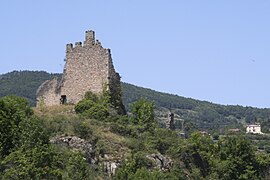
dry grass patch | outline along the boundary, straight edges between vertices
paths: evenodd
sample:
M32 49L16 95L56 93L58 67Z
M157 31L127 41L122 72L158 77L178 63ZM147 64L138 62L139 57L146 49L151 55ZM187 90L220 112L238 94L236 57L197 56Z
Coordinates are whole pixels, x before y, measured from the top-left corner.
M56 105L58 106L54 105L56 106L49 106L39 107L35 107L33 108L34 112L37 116L56 115L61 114L75 114L74 107L74 105Z

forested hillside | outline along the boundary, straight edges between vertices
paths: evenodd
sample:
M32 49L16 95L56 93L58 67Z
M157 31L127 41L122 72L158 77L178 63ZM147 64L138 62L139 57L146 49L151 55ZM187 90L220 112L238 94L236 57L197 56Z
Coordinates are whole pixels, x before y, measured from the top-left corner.
M243 130L246 123L260 122L262 126L264 132L268 132L270 117L270 109L267 108L263 109L252 107L245 107L237 105L236 106L230 105L222 105L211 103L206 101L202 101L170 94L158 92L153 90L135 86L127 83L123 83L123 97L124 103L128 108L128 105L136 100L141 98L145 98L149 100L154 102L158 111L164 113L157 113L161 116L163 115L165 116L171 106L171 108L173 113L177 114L179 118L185 120L186 127L185 125L186 130L190 130L192 128L203 130L207 130L214 131L218 130L223 132L230 128L239 128ZM178 122L178 127L180 127L180 122Z
M36 98L36 92L39 86L45 81L49 79L53 76L56 76L60 74L50 74L44 71L14 71L12 72L0 75L0 97L2 97L8 95L15 95L24 97L28 99L30 103L30 105L34 106L35 104Z
M170 94L158 92L153 90L135 86L127 83L122 83L123 99L126 108L129 109L129 104L139 99L147 99L155 103L156 109L156 113L161 125L164 124L164 119L166 118L169 108L171 107L173 113L177 115L178 119L181 119L185 121L185 131L191 131L195 129L213 131L219 130L221 134L229 128L239 128L243 130L245 124L256 121L262 123L262 132L269 132L269 125L270 109L263 109L251 107L235 106L229 106L214 104L209 102L192 99ZM32 106L35 104L35 93L40 84L54 76L58 76L61 74L50 74L43 71L14 71L6 74L0 75L0 97L13 94L27 98ZM180 121L176 121L177 128L182 128Z
M218 131L227 127L240 126L249 118L267 122L269 110L237 106L224 106L163 93L123 83L123 91L125 103L129 110L128 116L117 113L117 109L111 107L110 94L106 93L99 96L90 92L86 93L85 98L75 105L70 104L59 106L41 106L34 108L29 107L26 99L15 96L6 96L0 99L0 179L113 179L140 179L144 180L167 179L199 179L206 180L211 179L215 180L248 179L270 179L270 154L269 135L248 135L244 133L232 134L220 134L212 135L196 131L198 129L216 127ZM33 101L35 92L27 92L36 90L31 86L31 82L37 88L40 81L53 76L44 72L21 72L17 71L0 76L1 84L6 84L5 89L8 94L8 88L12 88L13 95L22 92L16 92L24 89L28 96L32 94L29 99ZM181 118L185 120L185 131L188 136L184 136L180 129L173 130L161 128L155 117L154 110L160 121L166 114L168 106L172 106L173 111ZM18 83L12 83L13 79ZM23 88L16 85L24 85ZM36 81L35 83L28 80Z
M0 179L94 179L98 180L103 179L127 180L132 179L145 180L168 179L206 180L210 179L217 180L246 179L269 179L270 157L268 151L257 150L253 143L242 135L233 135L221 136L214 142L211 136L197 132L192 133L188 139L178 135L178 131L160 128L154 118L154 104L146 100L140 100L132 103L129 116L117 114L115 109L110 106L108 93L98 97L94 94L88 93L86 97L76 105L71 105L33 108L27 107L27 101L21 97L9 96L0 99Z

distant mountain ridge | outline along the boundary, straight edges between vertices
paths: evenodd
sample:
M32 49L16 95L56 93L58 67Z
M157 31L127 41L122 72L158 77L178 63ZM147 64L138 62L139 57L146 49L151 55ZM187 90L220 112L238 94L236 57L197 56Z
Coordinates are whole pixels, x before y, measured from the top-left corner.
M156 106L156 113L161 125L164 125L164 119L166 119L170 107L173 113L177 114L181 119L185 121L185 125L184 129L188 131L195 129L213 131L225 131L229 128L239 128L243 130L246 123L250 123L256 121L261 123L264 132L269 132L270 118L270 109L263 109L251 107L235 106L228 106L216 104L205 101L196 100L166 93L163 93L126 83L122 83L123 101L128 110L130 103L142 98L147 99L154 102ZM51 74L44 71L15 71L0 75L0 97L8 95L15 95L27 98L32 106L35 106L36 96L36 92L39 86L45 81L52 78L54 76L60 76L60 73ZM180 122L176 120L176 128L182 128Z

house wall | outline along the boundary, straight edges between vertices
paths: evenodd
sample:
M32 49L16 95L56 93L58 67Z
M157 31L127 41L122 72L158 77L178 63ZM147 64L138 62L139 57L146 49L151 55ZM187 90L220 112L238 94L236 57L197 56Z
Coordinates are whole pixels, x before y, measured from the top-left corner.
M246 129L247 134L248 133L259 134L263 133L261 131L261 126L259 125L248 125Z

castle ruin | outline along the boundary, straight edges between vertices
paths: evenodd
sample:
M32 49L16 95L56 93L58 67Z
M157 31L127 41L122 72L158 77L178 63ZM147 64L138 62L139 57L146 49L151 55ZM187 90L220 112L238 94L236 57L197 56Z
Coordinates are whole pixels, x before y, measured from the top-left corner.
M76 42L74 48L72 44L66 44L66 63L64 69L63 74L61 78L54 78L50 80L44 82L39 88L37 92L37 105L43 104L46 106L50 106L64 104L68 103L71 104L75 104L84 98L85 92L90 91L96 94L100 95L106 91L110 93L112 98L112 104L116 106L120 106L123 108L121 97L121 91L120 78L119 74L115 71L112 60L110 49L106 49L102 47L101 43L97 40L95 40L95 32L91 30L86 32L86 34L84 43L80 42Z

